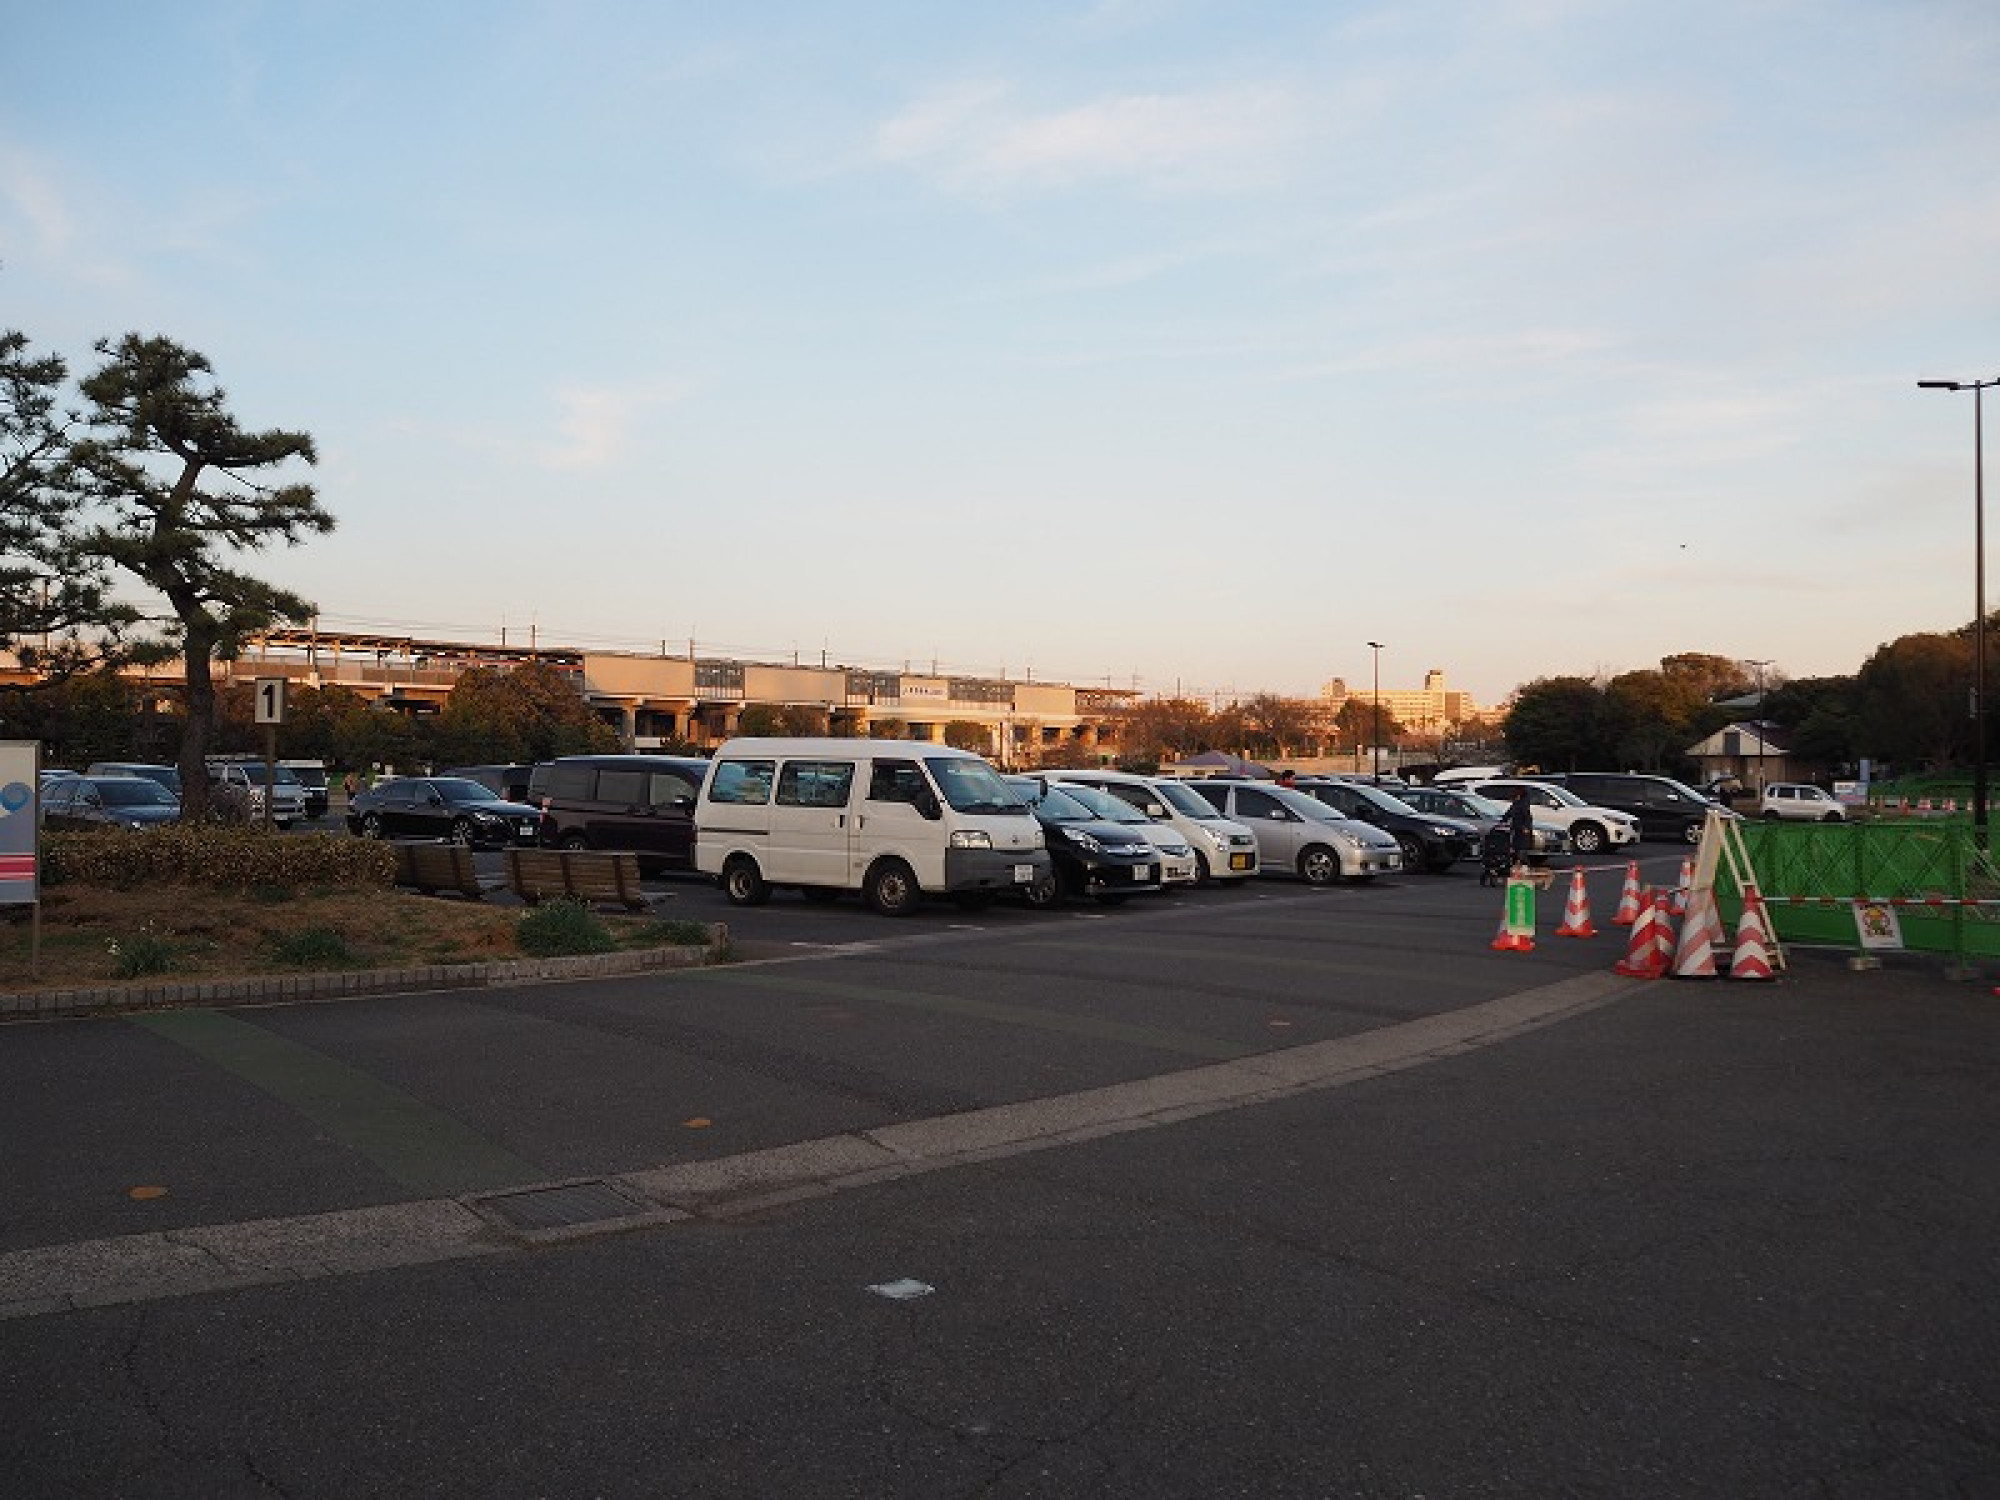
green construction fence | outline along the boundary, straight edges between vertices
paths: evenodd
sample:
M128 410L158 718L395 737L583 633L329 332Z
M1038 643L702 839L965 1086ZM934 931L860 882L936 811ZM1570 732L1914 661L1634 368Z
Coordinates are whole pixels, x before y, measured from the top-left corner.
M1791 943L1861 949L1853 901L1885 902L1896 914L1904 949L1954 955L1961 960L2000 957L2000 886L1991 854L1981 849L1970 824L1875 822L1816 823L1737 823L1757 886L1780 940ZM1718 861L1714 889L1724 922L1732 932L1743 902L1727 858Z

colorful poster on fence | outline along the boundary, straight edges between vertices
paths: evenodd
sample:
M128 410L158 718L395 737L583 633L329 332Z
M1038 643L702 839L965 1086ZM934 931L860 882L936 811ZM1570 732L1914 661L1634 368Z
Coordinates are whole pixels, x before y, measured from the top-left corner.
M0 904L24 904L37 902L37 785L39 745L37 741L0 741Z
M1864 949L1900 950L1904 947L1897 911L1891 906L1882 902L1859 899L1852 902L1860 945Z

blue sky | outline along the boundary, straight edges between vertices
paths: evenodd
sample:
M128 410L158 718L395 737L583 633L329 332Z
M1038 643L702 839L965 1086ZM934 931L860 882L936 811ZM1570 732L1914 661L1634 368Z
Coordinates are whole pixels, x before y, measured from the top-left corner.
M1488 703L1541 674L1630 670L1683 650L1774 660L1786 676L1852 671L1879 642L1972 616L1972 398L1914 389L1916 379L2000 376L2000 9L1986 0L1396 3L634 4L7 3L0 69L0 320L85 369L98 336L161 332L207 354L245 424L305 428L320 444L315 481L340 530L255 566L317 601L328 627L681 651L1037 675L1163 691L1312 693L1330 676L1366 682L1379 639L1384 686L1414 686L1432 666Z

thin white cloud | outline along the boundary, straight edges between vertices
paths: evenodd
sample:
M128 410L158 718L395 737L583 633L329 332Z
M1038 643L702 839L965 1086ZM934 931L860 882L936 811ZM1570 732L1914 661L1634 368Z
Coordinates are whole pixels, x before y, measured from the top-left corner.
M1211 190L1269 186L1283 151L1300 133L1300 111L1289 91L1279 86L1239 85L1198 92L1126 94L1042 112L1019 105L1007 86L981 82L941 91L919 101L877 128L875 145L878 159L925 173L959 191L989 191L1008 188L1061 188L1092 180L1125 179L1156 187Z
M619 387L576 387L558 393L555 429L560 441L542 451L541 458L547 467L568 472L612 467L627 456L645 419L681 400L686 394L684 387Z

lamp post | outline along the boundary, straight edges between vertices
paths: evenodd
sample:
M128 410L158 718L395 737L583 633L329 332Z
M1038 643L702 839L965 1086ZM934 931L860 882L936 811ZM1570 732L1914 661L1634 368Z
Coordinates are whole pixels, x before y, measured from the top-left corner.
M1981 396L1984 389L2000 386L2000 377L1986 380L1959 381L1920 380L1919 389L1972 390L1975 398L1975 611L1973 625L1974 662L1971 701L1974 724L1973 808L1975 844L1982 849L1986 846L1988 814L1987 801L1986 718L1984 708L1986 673L1984 586L1983 489L1983 446Z
M1763 731L1765 703L1765 669L1772 664L1771 660L1745 659L1745 663L1755 670L1757 687L1757 719L1753 724L1753 732L1757 738L1755 781L1756 795L1761 798L1765 782L1763 765L1764 737Z
M1384 644L1372 640L1366 643L1372 649L1374 666L1373 679L1373 775L1379 783L1381 773L1380 761L1381 739L1380 673L1380 654Z

